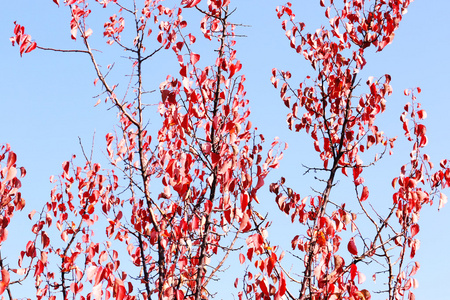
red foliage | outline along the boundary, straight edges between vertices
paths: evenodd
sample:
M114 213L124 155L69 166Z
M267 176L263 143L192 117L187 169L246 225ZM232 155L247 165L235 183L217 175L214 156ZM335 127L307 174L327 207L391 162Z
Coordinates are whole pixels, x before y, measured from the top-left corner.
M20 56L36 49L87 53L97 76L94 82L101 85L108 102L117 109L119 122L115 131L106 135L107 168L86 158L83 166L77 166L75 158L64 163L49 200L39 212L33 210L28 217L35 220L31 229L34 237L19 254L19 268L13 269L1 263L0 294L11 291L10 270L21 278L13 283L33 279L36 299L55 299L58 293L65 299L204 299L212 297L208 284L218 277L230 253L238 249L239 239L246 242L238 258L241 264L249 263L238 299L371 299L371 294L363 285L366 278L362 263L381 259L386 267L372 272L386 274L387 299L401 299L418 285L413 277L420 265L412 261L419 247L419 211L439 194L439 210L448 202L441 190L450 186L450 163L442 159L437 171L423 150L428 141L423 121L427 116L414 95L421 89L404 91L411 99L400 118L407 140L413 144L409 159L393 182L392 208L379 215L370 205L372 198L362 173L393 148L396 138L388 138L377 124L377 117L386 109L386 98L392 93L390 74L366 79L365 93L359 94L359 73L366 65L365 52L371 48L381 51L393 41L395 33L411 1L387 0L367 4L364 0L321 1L328 25L312 33L304 33L305 23L296 22L292 3L278 7L276 12L291 48L311 64L312 74L294 87L291 83L292 72L273 69L271 80L288 110L287 121L289 130L307 133L322 164L306 170L326 174L317 181L324 184L321 191L302 197L282 179L269 185L278 207L295 225L295 236L290 237L292 252L301 262L294 273L283 267L285 252L271 242L268 235L269 221L257 212L258 194L271 170L277 168L282 155L277 139L263 155L264 137L256 132L249 119L250 111L244 85L245 77L235 49L235 27L228 19L231 14L229 0L183 0L175 7L164 6L164 0L147 0L139 8L113 0L96 1L104 8L111 8L115 12L104 22L103 33L107 44L129 53L132 78L124 93L106 79L112 67L101 68L88 38L95 33L87 25L93 13L85 0L65 0L65 6L70 12L70 38L81 39L85 50L67 50L38 47L21 25L16 24L11 42L18 45ZM7 145L1 148L0 163L8 157L0 172L1 221L0 244L7 239L7 228L14 211L23 209L25 204L18 189L22 186L17 176L16 156ZM167 75L164 81L153 87L143 83L144 66L164 52L173 56L179 68L177 75ZM200 15L200 32L206 43L215 45L214 58L204 54L193 32L188 32L188 22L182 17L187 9ZM329 196L341 172L354 187L355 196L341 205ZM162 120L157 131L150 132L148 124L151 108ZM130 17L133 40L126 39L125 20ZM157 104L146 96L152 88L159 91ZM376 234L366 234L360 219L366 220ZM367 163L367 154L378 150Z
M305 23L296 22L291 2L277 8L278 18L284 18L281 24L291 48L310 63L314 73L296 86L290 83L291 72L273 69L271 81L275 88L279 88L282 101L290 110L287 119L289 130L308 134L319 157L323 162L323 166L307 167L307 171L322 172L326 175L319 180L325 184L322 191L302 198L293 188L287 186L285 177L270 186L280 210L291 217L292 222L303 225L306 233L294 236L291 242L295 257L301 261L299 269L290 271L278 260L275 268L270 267L267 258L271 257L279 247L270 245L270 240L264 235L265 229L260 227L262 243L266 245L265 250L253 251L259 255L249 257L261 271L253 281L248 278L246 296L254 295L255 299L277 299L286 294L287 299L371 299L368 289L359 289L366 277L357 268L359 261L368 263L382 259L387 267L372 272L386 274L387 299L402 299L405 295L414 296L410 289L415 281L412 277L420 266L416 263L412 270L404 253L410 248L410 258L414 258L420 244L416 236L419 231L419 213L423 204L431 204L433 195L440 195L440 209L448 199L439 190L448 186L447 176L449 172L447 161L441 163L440 170L432 172L433 166L428 156L421 151L427 144L426 128L422 121L427 116L411 91L405 91L405 95L412 97L412 103L407 104L401 118L407 139L413 143L410 162L402 167L400 176L394 179L393 186L398 188L394 194L392 208L382 213L377 213L370 204L371 198L363 176L364 169L375 164L386 152L390 154L396 138L387 138L376 123L376 117L386 109L386 98L393 91L390 85L391 77L387 74L376 79L371 77L366 81L367 92L356 96L359 85L358 73L366 66L365 51L373 46L380 52L393 41L394 34L411 1L379 1L369 4L364 1L329 1L329 5L323 0L319 4L324 7L329 26L320 28L313 33L304 33ZM330 198L330 193L336 182L339 171L345 176L351 171L357 201L354 205L350 200L340 204ZM281 280L281 275L286 276L299 285L269 290L270 280L275 284ZM363 153L378 145L382 147L381 153L375 154L373 161L363 162ZM350 237L344 252L340 249L349 223L356 236ZM376 234L374 238L360 222L356 222L358 206L360 218L367 220ZM399 228L392 219L393 215L398 218ZM338 253L349 258L348 265ZM292 232L298 232L298 224Z
M262 152L263 135L257 135L248 118L250 114L244 88L245 77L240 72L242 66L234 49L234 27L227 20L229 2L213 1L200 11L202 32L209 44L217 42L217 57L210 62L195 52L196 36L183 32L188 23L182 17L182 7L166 8L160 0L148 1L138 10L119 5L117 1L97 1L105 7L111 2L116 4L117 12L104 23L104 34L108 45L114 45L130 53L132 69L138 79L122 99L115 93L116 85L109 85L103 72L109 72L109 66L104 70L97 63L88 40L93 31L87 26L91 13L87 1L64 1L72 16L70 23L72 40L80 34L86 49L72 51L88 53L98 77L94 83L101 82L110 102L118 109L119 123L117 131L106 135L107 154L109 159L109 170L87 159L83 167L77 166L74 160L64 162L58 184L51 192L51 198L40 212L29 214L30 219L37 215L32 230L35 236L20 254L19 265L23 279L34 276L37 299L52 298L54 293L62 293L63 299L78 297L85 299L115 298L124 299L151 298L154 293L160 299L203 299L209 297L208 282L214 280L239 237L254 230L258 223L253 214L253 204L258 201L257 194L270 170L277 167L280 154L274 152L275 142L266 156ZM160 102L155 111L162 117L162 124L157 132L146 131L148 106L144 101L143 65L163 50L173 51L179 64L179 76L167 76L166 80L159 84ZM132 15L137 24L135 38L131 42L122 40L125 23L124 10ZM33 50L22 26L16 24L15 35L11 40L19 44L21 54ZM180 4L189 8L199 5L200 1L184 1ZM154 41L160 45L147 53L146 47L155 47ZM46 50L71 51L38 47ZM128 260L133 266L123 267ZM14 178L10 170L8 180Z

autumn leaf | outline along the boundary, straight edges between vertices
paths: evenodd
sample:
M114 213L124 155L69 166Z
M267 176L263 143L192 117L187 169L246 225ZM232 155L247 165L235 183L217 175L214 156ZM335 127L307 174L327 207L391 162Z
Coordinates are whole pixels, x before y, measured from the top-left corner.
M440 197L438 210L439 210L444 207L444 205L447 203L448 199L447 201L447 196L445 194L441 193L440 192Z
M353 237L352 237L349 242L347 248L350 253L355 256L358 254L357 248Z
M243 214L243 215L240 226L239 231L244 232L246 232L250 230L251 229L251 225L250 218L248 211Z
M201 0L184 0L180 3L183 5L186 5L183 7L187 8L190 8L196 6L199 2L200 4Z
M415 224L411 225L411 237L413 237L418 234L419 230L419 226L416 222Z
M200 60L200 56L199 54L191 53L190 56L190 62L193 66L194 65Z
M4 269L1 270L2 278L2 279L0 283L0 295L4 293L5 290L8 286L10 282L10 276L8 270Z
M240 253L239 256L240 264L243 264L245 262L245 258L244 254Z
M360 199L361 202L366 201L368 199L369 195L369 190L367 186L364 186Z

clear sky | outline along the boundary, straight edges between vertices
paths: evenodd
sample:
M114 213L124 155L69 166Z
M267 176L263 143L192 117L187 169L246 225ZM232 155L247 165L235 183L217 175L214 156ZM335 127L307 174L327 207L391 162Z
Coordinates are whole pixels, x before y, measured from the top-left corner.
M12 48L9 39L12 35L15 20L25 26L27 32L42 46L66 48L82 48L81 44L70 40L67 8L58 8L51 0L39 1L14 0L3 3L0 12L0 83L1 91L0 144L9 143L18 156L18 163L26 168L28 173L23 182L23 194L28 203L25 212L13 221L10 230L12 234L19 228L27 213L47 201L52 187L48 178L61 172L61 164L73 154L81 155L79 139L89 148L95 132L94 154L101 160L104 152L104 136L116 125L115 111L104 104L94 107L96 95L101 91L92 85L95 77L87 56L35 51L20 58L17 48ZM450 138L449 125L450 97L448 92L450 61L450 34L447 23L450 0L416 0L410 7L402 22L393 42L383 52L367 56L368 64L363 76L391 74L394 93L388 100L388 109L379 124L389 136L400 136L393 155L374 168L368 180L377 187L372 200L390 205L393 191L389 183L398 174L400 166L408 161L409 145L405 146L399 119L403 106L409 99L403 95L403 89L420 86L423 92L418 98L429 115L427 121L429 145L425 150L436 164L443 158L450 158ZM291 145L279 169L266 182L276 181L281 175L287 177L298 190L308 194L312 180L302 177L301 164L311 162L312 145L307 137L289 132L284 118L288 112L279 98L279 92L270 85L271 69L275 67L293 72L297 79L302 79L312 71L290 48L275 13L275 7L284 2L271 0L231 0L238 8L232 20L252 27L240 27L237 32L247 36L237 40L238 56L243 65L243 72L247 78L246 88L252 111L251 119L269 141L277 136ZM449 299L450 259L447 253L450 248L450 205L438 213L436 205L424 208L421 215L419 237L421 245L416 258L422 265L416 277L419 281L419 289L415 291L417 299ZM305 0L293 0L294 10L298 19L304 21L312 32L325 21L319 1ZM267 211L275 208L272 194L266 193ZM12 235L10 246L14 247L13 242L21 243L18 235ZM163 78L168 74L147 75L153 79ZM101 32L94 32L93 39L101 38ZM121 63L119 58L116 69L120 70ZM273 218L285 218L281 213ZM273 234L278 235L277 229L274 225ZM167 69L155 67L156 72ZM160 61L158 66L164 66L166 62ZM337 197L346 197L340 193Z

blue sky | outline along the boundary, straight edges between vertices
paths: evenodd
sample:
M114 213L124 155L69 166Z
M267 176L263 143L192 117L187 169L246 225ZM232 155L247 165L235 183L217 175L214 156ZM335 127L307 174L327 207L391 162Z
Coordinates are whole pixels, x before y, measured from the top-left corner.
M0 50L3 58L0 62L0 79L2 90L0 127L2 131L0 143L9 143L18 156L19 165L26 167L28 173L23 182L23 194L27 202L26 213L19 214L9 228L12 234L24 220L27 213L47 201L51 187L49 177L60 173L62 163L74 154L81 156L79 136L89 150L95 132L94 157L103 160L104 136L116 125L115 111L104 104L94 107L96 101L93 97L101 92L93 84L95 76L87 57L81 54L63 54L35 51L20 58L17 48L12 48L8 38L12 35L15 20L25 26L27 32L42 46L66 48L82 48L81 44L70 40L67 9L56 7L51 0L39 1L5 1L0 12ZM368 64L361 78L391 74L394 93L388 100L388 109L379 124L389 136L400 136L393 156L387 158L374 168L368 179L377 187L372 200L390 205L392 191L389 182L408 159L409 145L404 143L399 119L404 103L410 100L402 94L405 88L420 86L423 92L418 99L429 114L427 121L429 144L426 150L436 164L442 158L450 158L450 133L448 129L450 98L448 91L450 35L447 22L450 4L447 0L424 1L417 0L411 5L400 26L393 43L382 52L367 56ZM275 7L284 2L272 1L240 0L234 16L234 22L252 26L238 28L238 32L248 37L238 39L236 48L247 79L246 88L252 111L251 120L270 141L276 136L290 145L281 166L266 182L274 181L284 175L299 192L309 193L309 187L315 183L302 175L301 163L311 163L312 146L307 137L289 132L285 124L285 116L288 112L280 101L278 92L270 84L271 69L275 67L291 71L298 80L302 80L312 69L290 48L275 13ZM436 205L424 208L421 215L419 239L421 246L416 257L422 266L416 277L419 281L419 289L415 291L417 299L447 299L450 292L449 278L450 260L447 254L449 248L450 206L438 213ZM305 22L311 32L326 21L318 1L298 0L293 2L297 19ZM173 68L164 61L157 61L154 69L168 71L147 75L150 80L161 81ZM116 69L119 73L126 60L110 56L115 53L105 52L105 63L117 61ZM266 193L267 211L274 208L273 195ZM279 227L275 226L271 234L279 235ZM94 32L93 39L101 36L101 32ZM341 191L336 197L345 197L345 191ZM273 216L280 219L286 218L281 214ZM11 244L16 241L17 235L13 235ZM103 23L105 18L91 22Z

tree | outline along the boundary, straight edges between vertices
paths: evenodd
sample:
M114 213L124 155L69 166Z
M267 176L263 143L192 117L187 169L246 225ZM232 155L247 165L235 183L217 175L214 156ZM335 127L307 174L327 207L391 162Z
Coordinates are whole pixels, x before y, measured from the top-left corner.
M315 150L323 162L322 166L306 167L306 174L312 171L326 174L317 179L323 183L323 189L302 197L285 183L285 178L270 185L270 189L275 195L279 209L291 217L292 223L299 223L305 230L300 234L293 233L292 248L301 266L300 270L290 271L282 267L278 260L285 255L276 251L278 247L274 246L263 248L251 245L248 257L251 261L252 251L260 254L255 264L263 271L256 277L249 273L246 293L254 293L257 298L281 297L286 293L289 299L371 299L371 293L366 289L360 288L366 277L360 270L362 264L370 264L373 278L384 276L387 286L385 290L377 291L389 299L415 298L410 288L418 286L413 276L419 268L419 262L411 262L420 244L416 236L419 231L418 223L420 211L423 205L433 203L433 198L439 196L439 210L447 201L447 197L439 190L448 186L448 160L442 160L439 169L435 171L428 155L421 150L427 145L426 127L421 122L427 115L414 95L421 92L420 88L405 91L405 96L411 96L411 103L407 103L401 116L406 137L412 144L409 163L402 166L398 177L393 179L392 185L396 190L393 196L393 202L387 211L379 212L369 202L369 186L364 184L363 170L372 166L386 153L390 154L396 138L388 138L376 124L376 117L386 109L386 97L391 94L391 76L387 74L378 78L371 77L366 81L367 91L360 95L355 94L362 84L357 74L366 66L365 54L372 46L379 52L393 41L394 34L411 1L344 1L340 4L331 2L325 10L325 15L329 20L329 29L322 27L312 34L303 32L305 23L296 22L291 3L277 8L278 17L283 18L282 27L293 49L310 63L314 73L297 85L290 84L291 72L273 69L272 83L277 89L281 81L280 97L290 110L287 119L289 129L298 132L304 131L311 136ZM350 202L338 203L332 200L331 193L340 172L353 182L357 208ZM369 149L378 144L382 151L367 159ZM367 225L356 221L358 216L365 218L372 227L368 230ZM286 277L299 286L286 288ZM353 234L349 236L344 232L350 227ZM320 5L325 7L325 2L320 0Z
M419 212L424 204L431 204L436 196L440 198L439 209L447 200L441 190L449 185L449 163L443 159L437 171L423 150L427 143L426 128L422 123L426 116L415 96L421 89L404 91L411 99L401 117L405 134L413 147L409 161L391 183L396 190L388 211L377 211L370 204L370 186L365 184L362 174L393 148L395 139L385 136L375 118L384 111L391 88L389 75L368 79L363 94L357 96L365 81L358 77L366 63L365 54L371 47L381 51L391 42L410 1L320 1L330 25L310 34L303 33L305 24L297 22L290 2L276 9L291 47L311 64L313 73L298 85L292 85L290 72L274 69L271 80L289 111L287 118L289 129L309 134L322 165L306 167L306 172L323 174L316 181L324 186L307 196L299 196L300 186L288 187L289 178L268 185L264 180L269 172L278 166L282 153L277 139L263 152L263 136L257 133L249 119L249 101L245 98L244 77L235 48L238 24L231 20L237 2L186 0L178 2L148 0L142 5L103 0L91 11L86 0L68 0L63 3L70 12L70 37L81 41L82 49L64 49L45 47L33 41L22 25L16 24L11 42L19 47L20 56L35 50L80 53L90 60L106 103L114 105L119 120L115 131L106 135L108 166L103 168L83 151L84 163L79 167L75 158L66 162L48 201L43 208L30 213L34 237L20 253L18 269L2 260L1 292L13 299L14 283L34 281L37 299L104 299L201 299L212 298L211 282L218 279L230 252L239 252L240 264L248 264L235 282L240 299L370 299L377 292L390 299L414 298L411 287L418 285L413 277L420 265L412 261L419 246ZM271 241L267 231L274 216L260 214L258 192L264 187L274 193L277 207L292 219L293 227L289 255L297 259L292 272L284 263L285 252ZM6 241L6 228L15 210L22 210L25 204L19 192L20 182L17 176L16 156L6 144L0 161L8 157L6 166L2 171L2 242ZM129 56L129 69L121 74L129 77L124 89L117 84L111 65L105 68L99 63L102 55L92 46L98 30L89 28L96 14L101 18L103 9L109 14L102 31L109 48L114 47ZM177 63L176 76L168 75L163 82L148 81L144 70L157 58ZM331 197L338 177L349 177L354 191L348 202L338 203ZM386 291L371 291L364 284L367 272L386 281ZM161 127L154 129L149 122L161 116ZM363 263L378 263L379 267L367 269Z

